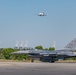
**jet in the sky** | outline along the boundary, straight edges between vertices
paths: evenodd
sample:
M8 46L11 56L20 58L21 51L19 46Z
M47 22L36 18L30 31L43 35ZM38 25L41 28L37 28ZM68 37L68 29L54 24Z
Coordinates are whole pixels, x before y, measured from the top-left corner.
M43 12L41 12L37 15L40 16L45 16L47 15Z
M69 57L76 57L76 53L74 52L76 45L76 38L74 39L61 50L56 50L52 51L46 50L40 50L32 49L26 50L22 50L15 52L11 53L14 54L27 54L34 59L35 58L39 58L41 61L54 62L60 59L64 59L63 60Z

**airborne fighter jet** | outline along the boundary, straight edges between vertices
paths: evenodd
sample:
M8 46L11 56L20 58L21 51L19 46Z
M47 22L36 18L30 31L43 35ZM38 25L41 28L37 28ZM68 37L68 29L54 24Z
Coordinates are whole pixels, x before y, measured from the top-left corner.
M37 15L40 16L45 16L47 15L43 12L41 12Z
M76 45L76 38L74 39L62 49L60 50L48 51L50 50L37 50L35 49L23 50L11 53L14 54L27 54L34 59L34 58L38 58L42 61L47 62L54 62L60 59L64 59L63 60L66 58L71 57L76 57L76 53L74 52Z

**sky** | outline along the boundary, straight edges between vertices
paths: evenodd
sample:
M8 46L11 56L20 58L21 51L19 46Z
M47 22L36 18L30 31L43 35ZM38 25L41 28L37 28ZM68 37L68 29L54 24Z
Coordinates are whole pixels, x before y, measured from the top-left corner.
M27 41L28 42L28 46L30 47L34 47L40 45L41 45L45 48L48 48L53 46L53 42L56 42L56 49L60 49L64 47L67 44L73 39L76 38L76 0L0 0L0 47L14 47L14 45L15 47L17 40L20 44L22 40L23 42ZM47 16L42 17L38 16L38 12L39 13L44 11Z

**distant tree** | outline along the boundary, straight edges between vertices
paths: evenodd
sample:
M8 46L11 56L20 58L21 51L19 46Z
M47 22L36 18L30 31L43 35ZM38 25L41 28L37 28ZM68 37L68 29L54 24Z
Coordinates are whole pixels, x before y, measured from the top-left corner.
M50 47L49 50L55 50L55 48L54 47Z
M43 49L46 50L50 50L47 48Z
M0 59L3 59L4 57L1 49L0 51Z
M2 56L3 55L5 59L10 59L11 53L15 51L14 49L10 48L3 48L2 52Z
M35 49L42 50L43 50L43 47L41 46L36 46Z
M24 60L28 59L28 55L26 54L15 54L11 56L12 59L17 60Z

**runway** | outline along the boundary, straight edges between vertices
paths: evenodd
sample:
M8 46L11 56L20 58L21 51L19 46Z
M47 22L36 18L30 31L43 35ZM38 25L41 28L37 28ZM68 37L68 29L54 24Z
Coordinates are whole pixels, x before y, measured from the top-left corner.
M32 63L18 62L0 62L0 75L76 75L76 63Z

